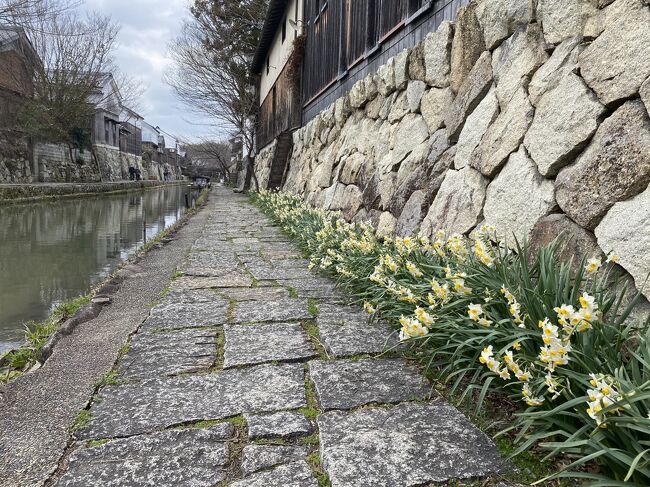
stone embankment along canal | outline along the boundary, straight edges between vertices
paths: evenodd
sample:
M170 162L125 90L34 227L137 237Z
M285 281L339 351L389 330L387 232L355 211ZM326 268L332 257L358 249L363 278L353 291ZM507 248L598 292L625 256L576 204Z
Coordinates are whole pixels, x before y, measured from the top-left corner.
M125 181L81 183L45 183L23 184L0 184L0 204L20 202L49 198L70 197L75 197L93 194L109 193L143 189L170 185L187 184L187 181L172 181L168 182L153 180L142 180L138 181Z
M306 262L288 239L242 196L221 188L212 193L211 210L202 232L179 269L182 275L171 282L170 290L131 337L127 352L117 360L112 383L100 388L88 406L89 419L75 434L50 486L204 486L317 487L325 472L333 487L392 486L417 486L454 479L483 478L498 474L505 466L492 442L451 405L436 397L420 371L395 351L396 337L387 324L371 323L359 308L345 304L346 300L329 281L310 273Z

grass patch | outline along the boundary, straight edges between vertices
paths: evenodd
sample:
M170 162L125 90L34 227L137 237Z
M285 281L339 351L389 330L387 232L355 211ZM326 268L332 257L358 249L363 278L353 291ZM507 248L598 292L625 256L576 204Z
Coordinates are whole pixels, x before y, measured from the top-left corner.
M177 270L171 274L171 278L170 279L172 282L178 279L183 276L183 273Z
M79 411L73 421L68 428L69 433L73 433L84 428L89 424L91 418L91 414L89 410L84 409L84 410Z
M95 387L103 387L109 385L118 385L122 383L122 382L119 378L117 371L112 370L107 373L96 383Z
M227 312L227 321L232 321L235 309L237 305L237 301L233 299L230 299L229 302Z
M317 305L315 300L313 298L309 298L307 301L307 307L308 311L312 317L316 318L317 317L319 313L319 309Z
M213 371L219 371L223 369L224 356L225 352L225 336L222 328L217 330L217 334L215 338L216 348L216 356L215 361L211 369Z
M300 443L304 445L319 445L319 437L318 433L314 433L310 435L300 439Z
M320 340L319 330L317 326L313 320L305 320L301 322L303 329L309 338L313 345L320 359L324 360L328 360L329 356L325 348Z
M97 447L105 444L109 442L111 440L107 439L101 439L99 440L91 440L86 443L86 447L92 448L93 447Z
M0 359L0 381L7 382L27 371L38 362L37 358L40 351L50 338L64 321L71 317L84 305L90 302L90 295L84 295L62 303L56 306L49 316L43 322L28 322L25 326L25 343L17 349L5 353Z
M291 298L297 298L299 297L297 292L295 288L293 287L287 287L288 295Z
M319 452L315 451L306 457L306 460L311 469L313 474L317 480L320 487L331 487L331 483L329 478L327 474L324 470L321 464L320 459Z

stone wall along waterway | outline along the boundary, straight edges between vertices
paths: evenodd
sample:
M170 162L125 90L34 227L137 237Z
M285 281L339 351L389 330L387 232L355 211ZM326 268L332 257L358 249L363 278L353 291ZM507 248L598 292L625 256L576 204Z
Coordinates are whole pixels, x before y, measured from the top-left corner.
M145 241L149 239L178 220L185 210L185 195L188 189L185 185L163 187L145 191L0 206L0 352L22 339L24 321L44 319L56 304L88 292L91 286L105 278L122 262L134 253Z

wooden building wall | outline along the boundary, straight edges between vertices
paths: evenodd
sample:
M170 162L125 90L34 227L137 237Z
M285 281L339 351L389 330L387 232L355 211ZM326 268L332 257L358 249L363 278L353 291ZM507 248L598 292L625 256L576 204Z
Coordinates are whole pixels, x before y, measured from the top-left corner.
M300 127L301 123L300 70L291 68L293 64L291 59L283 69L276 82L261 105L257 121L256 142L258 151L267 145L283 132Z
M403 50L418 43L430 32L435 31L444 20L454 20L460 7L467 4L471 0L305 0L305 16L307 40L303 68L302 103L302 124L306 123L351 89L355 82L374 72L391 57Z

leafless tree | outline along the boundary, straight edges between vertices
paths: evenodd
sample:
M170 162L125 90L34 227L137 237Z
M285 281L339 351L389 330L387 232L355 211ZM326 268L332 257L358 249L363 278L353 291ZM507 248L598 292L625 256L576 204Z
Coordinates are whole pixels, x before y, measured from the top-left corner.
M190 172L198 172L206 171L214 173L219 172L228 179L233 169L230 156L230 147L228 143L210 140L204 140L197 143L184 145L187 155L188 162L187 167Z
M33 95L23 102L17 121L18 130L34 140L67 144L70 149L70 157L73 161L73 148L90 147L91 124L95 109L105 105L113 93L99 89L110 75L115 82L123 105L133 110L137 109L137 101L143 90L138 83L119 72L113 58L119 26L108 17L96 13L82 14L77 10L68 8L72 4L63 0L42 0L42 4L35 5L38 0L10 0L17 2L27 2L21 6L28 9L27 3L32 2L33 9L48 6L53 9L45 12L26 14L21 18L16 17L14 26L27 34L30 43L23 46L26 51L35 52L37 62L32 63L33 77ZM24 51L23 58L28 59L30 53Z
M249 72L249 65L256 47L264 20L268 0L195 0L191 10L194 17L183 25L179 36L170 46L170 54L174 62L173 68L166 74L165 79L184 103L194 111L213 120L215 127L232 135L241 135L248 157L248 166L246 187L250 186L250 176L254 178L251 155L254 149L254 129L253 122L258 103Z

